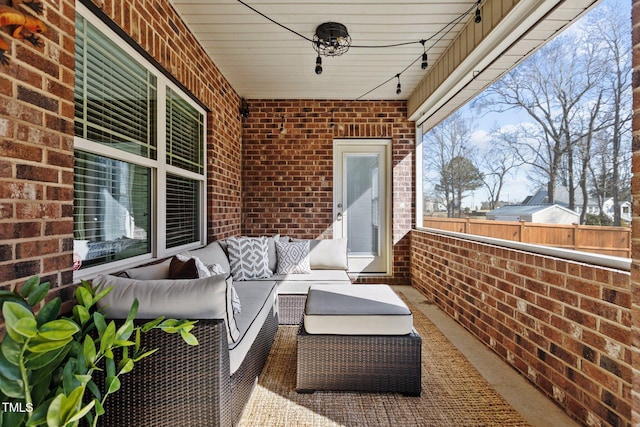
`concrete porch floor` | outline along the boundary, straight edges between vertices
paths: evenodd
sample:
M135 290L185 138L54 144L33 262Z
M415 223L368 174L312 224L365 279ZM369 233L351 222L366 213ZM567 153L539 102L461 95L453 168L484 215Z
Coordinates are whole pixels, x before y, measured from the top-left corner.
M473 365L484 378L534 427L546 427L550 426L559 427L580 425L566 414L553 402L510 367L495 354L484 346L479 340L452 319L435 305L428 302L424 295L411 286L392 286L396 291L400 292L418 309L428 317L449 340Z

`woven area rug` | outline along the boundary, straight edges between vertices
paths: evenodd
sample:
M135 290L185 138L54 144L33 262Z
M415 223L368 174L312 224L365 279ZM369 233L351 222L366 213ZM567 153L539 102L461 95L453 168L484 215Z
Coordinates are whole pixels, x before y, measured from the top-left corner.
M240 425L268 427L275 426L453 426L525 426L529 425L493 388L446 338L428 318L414 307L410 307L414 316L414 326L422 337L422 393L420 397L407 397L393 393L319 392L311 394L297 394L296 389L296 342L297 326L280 326L264 370L243 414Z

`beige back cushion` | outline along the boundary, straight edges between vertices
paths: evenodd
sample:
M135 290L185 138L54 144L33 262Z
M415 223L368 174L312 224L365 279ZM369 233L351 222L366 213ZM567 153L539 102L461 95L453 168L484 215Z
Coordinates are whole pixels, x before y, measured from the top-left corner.
M222 319L226 320L229 344L239 338L239 332L234 318L232 302L232 279L225 279L225 275L218 275L210 277L197 279L161 280L139 280L107 275L98 275L93 281L93 286L99 291L113 286L113 290L97 303L98 307L110 319L125 319L135 299L138 299L139 307L136 319L154 319L161 316L172 318L192 320L203 319Z

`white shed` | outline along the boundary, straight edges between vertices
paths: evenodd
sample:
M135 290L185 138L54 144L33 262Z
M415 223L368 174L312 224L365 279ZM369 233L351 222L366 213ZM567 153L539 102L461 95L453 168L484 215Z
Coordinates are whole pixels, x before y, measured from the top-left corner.
M570 224L579 223L579 214L560 205L554 204L552 205L514 205L504 206L489 212L486 214L487 220L506 221L521 221L538 223L561 224Z

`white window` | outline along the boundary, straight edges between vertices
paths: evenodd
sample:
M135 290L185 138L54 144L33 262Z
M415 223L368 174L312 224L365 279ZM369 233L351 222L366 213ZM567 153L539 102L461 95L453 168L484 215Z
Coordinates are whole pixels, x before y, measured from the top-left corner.
M81 263L79 277L102 270L114 270L146 260L164 257L185 249L205 244L205 177L205 111L170 80L84 7L78 3L76 19L75 141L74 198L74 255Z

